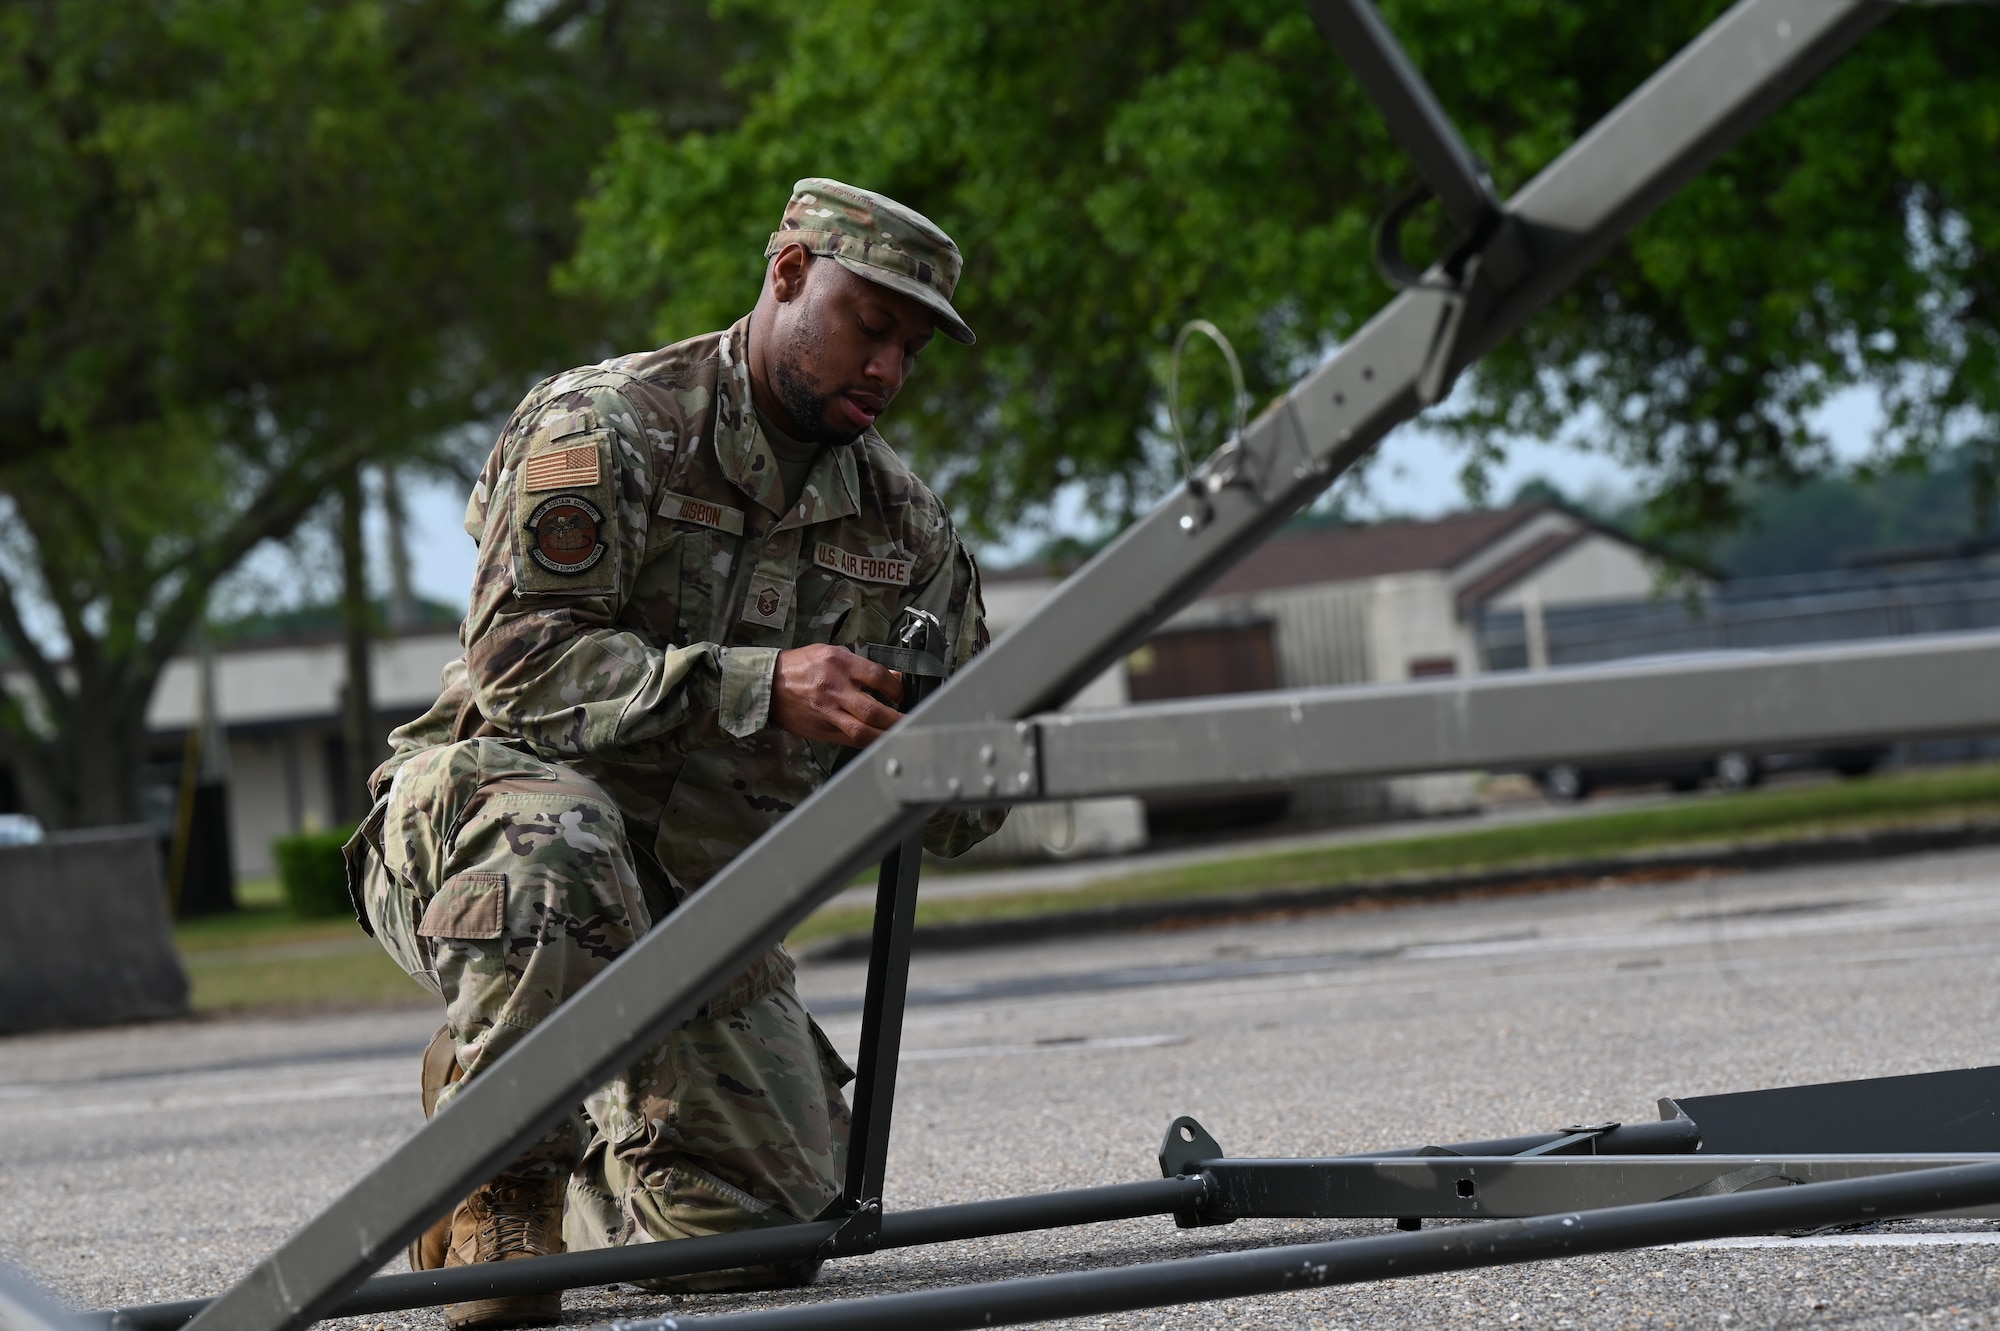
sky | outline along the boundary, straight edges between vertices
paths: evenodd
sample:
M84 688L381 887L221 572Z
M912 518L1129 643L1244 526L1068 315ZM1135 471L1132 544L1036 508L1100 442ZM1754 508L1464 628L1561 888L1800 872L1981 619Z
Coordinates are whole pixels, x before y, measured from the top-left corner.
M1426 431L1419 421L1395 431L1383 443L1369 480L1368 513L1428 517L1464 508L1468 503L1457 478L1463 455L1450 441ZM467 604L475 552L462 527L466 494L457 482L425 481L407 489L413 582L420 595L462 609ZM1509 447L1507 458L1494 472L1492 494L1503 500L1525 481L1540 476L1572 496L1631 493L1641 478L1609 457L1574 447L1520 440ZM1822 409L1817 422L1832 440L1835 454L1847 462L1866 455L1880 410L1872 395L1856 390L1836 397ZM979 552L984 562L997 567L1025 559L1044 535L1037 530ZM1057 525L1076 527L1080 504L1057 502ZM893 420L885 432L894 444Z

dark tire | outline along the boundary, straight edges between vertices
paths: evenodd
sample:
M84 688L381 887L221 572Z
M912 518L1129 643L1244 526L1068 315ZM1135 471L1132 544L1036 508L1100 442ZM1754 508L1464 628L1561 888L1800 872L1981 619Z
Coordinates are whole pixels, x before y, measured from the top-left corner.
M1886 752L1875 751L1858 753L1850 752L1838 754L1831 765L1836 774L1845 779L1852 779L1871 775L1879 769L1887 758Z
M1567 804L1579 802L1587 797L1590 792L1590 784L1584 772L1576 765L1564 764L1544 770L1537 774L1537 781L1546 798L1556 803Z
M1759 784L1764 776L1761 764L1755 756L1737 752L1730 752L1719 756L1714 762L1712 782L1717 789L1725 791L1739 791L1751 788Z

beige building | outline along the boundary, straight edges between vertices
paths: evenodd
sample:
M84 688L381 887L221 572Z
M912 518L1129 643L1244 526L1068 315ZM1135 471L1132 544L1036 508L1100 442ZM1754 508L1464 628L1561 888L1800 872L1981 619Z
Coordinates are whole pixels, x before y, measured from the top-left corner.
M345 686L344 645L336 640L230 647L214 654L216 710L226 732L232 860L239 880L274 874L270 842L291 833L335 826L358 815L341 804L346 786L340 731ZM383 733L422 713L436 699L442 667L461 653L455 634L428 633L375 642L372 655L374 697ZM199 718L200 679L196 660L184 656L170 662L152 699L147 718L160 762L160 788L171 793L180 743Z
M1570 510L1548 504L1530 504L1436 518L1289 530L1253 551L1127 660L1128 692L1138 700L1273 688L1359 685L1482 672L1475 629L1478 612L1491 606L1524 609L1535 654L1542 608L1647 598L1659 581L1658 559L1631 539ZM1475 790L1469 774L1371 782L1320 783L1289 792L1284 811L1296 821L1315 822L1452 811L1473 805Z

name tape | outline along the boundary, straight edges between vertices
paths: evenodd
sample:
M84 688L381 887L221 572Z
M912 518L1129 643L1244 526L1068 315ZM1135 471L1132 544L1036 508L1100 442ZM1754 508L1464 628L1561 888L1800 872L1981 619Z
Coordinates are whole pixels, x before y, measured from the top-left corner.
M819 566L857 580L907 586L911 583L913 566L912 561L882 558L852 553L827 542L817 542L813 561Z
M745 528L745 516L742 511L709 501L667 492L657 511L663 517L685 521L734 535L742 535Z

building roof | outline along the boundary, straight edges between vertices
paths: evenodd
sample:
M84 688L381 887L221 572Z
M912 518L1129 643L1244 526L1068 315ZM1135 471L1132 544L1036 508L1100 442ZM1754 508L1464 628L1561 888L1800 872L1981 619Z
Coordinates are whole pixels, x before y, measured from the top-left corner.
M1568 532L1546 534L1491 569L1477 576L1458 591L1457 602L1462 611L1481 605L1506 591L1519 581L1556 558L1560 554L1590 537L1595 529L1579 527Z
M1552 505L1530 504L1503 509L1470 511L1427 520L1402 519L1367 525L1279 533L1243 558L1206 593L1219 596L1330 582L1343 582L1405 573L1453 570Z

